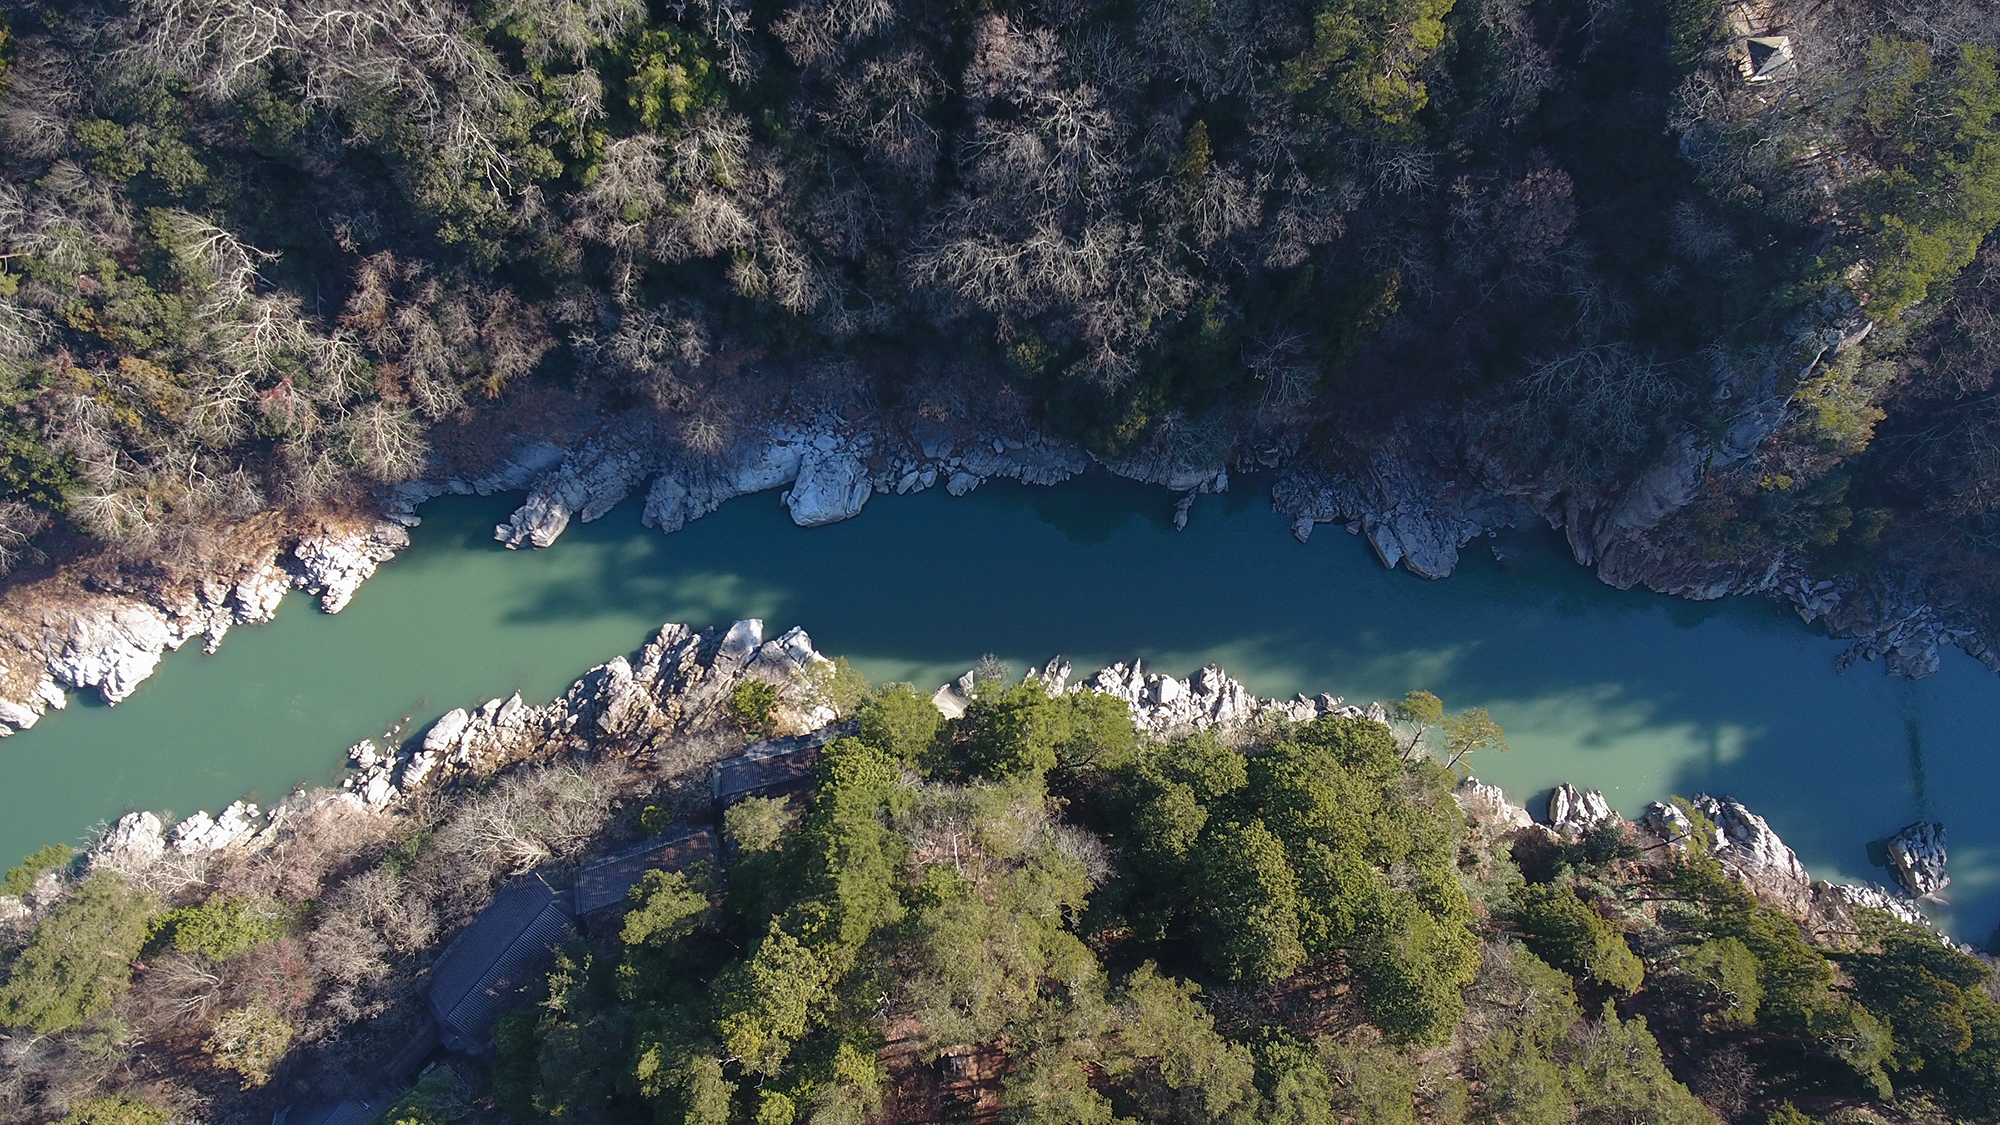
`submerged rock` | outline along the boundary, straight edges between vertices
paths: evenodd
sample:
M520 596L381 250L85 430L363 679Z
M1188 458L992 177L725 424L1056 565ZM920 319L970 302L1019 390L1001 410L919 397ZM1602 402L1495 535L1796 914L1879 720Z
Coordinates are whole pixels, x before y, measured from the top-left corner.
M1934 897L1951 883L1946 871L1947 853L1945 827L1937 822L1919 822L1906 827L1888 841L1887 850L1889 864L1899 883L1912 895L1920 898Z

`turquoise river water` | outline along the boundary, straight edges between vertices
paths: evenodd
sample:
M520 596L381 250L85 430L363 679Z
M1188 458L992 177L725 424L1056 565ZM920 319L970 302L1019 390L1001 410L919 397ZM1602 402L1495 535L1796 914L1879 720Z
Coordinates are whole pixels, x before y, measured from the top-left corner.
M1513 751L1474 759L1475 772L1524 800L1563 780L1600 789L1628 816L1669 793L1729 793L1767 817L1817 877L1886 879L1868 846L1921 816L1949 825L1953 905L1940 918L1959 937L1983 943L2000 919L2000 757L1995 754L2000 678L1954 651L1938 676L1915 683L1887 679L1874 664L1835 674L1836 643L1769 603L1741 598L1702 604L1607 588L1569 560L1552 533L1503 535L1504 564L1476 543L1456 576L1436 583L1381 569L1361 540L1328 525L1301 546L1255 482L1197 501L1185 532L1170 529L1166 493L1095 475L1049 490L996 482L957 500L942 491L873 499L859 518L813 531L791 526L774 492L738 500L670 537L639 526L636 500L539 552L507 552L489 538L517 498L443 499L426 506L412 549L382 568L341 615L324 615L295 592L273 624L235 630L218 653L174 652L132 698L112 709L85 697L0 745L0 858L87 836L93 825L137 807L183 813L336 779L347 746L407 718L415 723L519 689L531 703L551 698L588 667L638 647L663 621L715 624L756 615L774 632L803 624L822 651L846 656L873 679L940 684L990 651L1021 669L1061 653L1082 669L1136 657L1180 676L1214 661L1265 696L1330 691L1360 702L1426 686L1455 708L1484 704L1506 728Z

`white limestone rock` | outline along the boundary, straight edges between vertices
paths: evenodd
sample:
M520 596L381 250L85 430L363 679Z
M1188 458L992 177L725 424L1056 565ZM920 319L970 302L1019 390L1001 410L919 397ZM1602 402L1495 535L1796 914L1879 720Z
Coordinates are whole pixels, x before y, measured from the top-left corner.
M0 738L9 735L17 729L29 729L46 711L65 709L68 699L62 688L44 671L39 677L34 688L21 700L0 699Z
M1782 903L1795 914L1802 914L1810 898L1811 880L1803 864L1766 821L1735 800L1697 795L1691 805L1714 823L1717 829L1712 845L1713 855L1737 871L1756 894Z
M163 612L150 605L131 601L106 600L91 605L71 616L60 646L48 662L48 671L57 682L76 688L96 687L107 703L114 704L126 698L155 670L161 657L177 640Z
M1549 797L1546 812L1548 826L1558 834L1573 839L1579 839L1591 829L1601 824L1620 820L1618 814L1611 808L1601 792L1594 790L1581 790L1567 782L1555 787Z
M1948 856L1945 828L1938 822L1917 822L1906 827L1888 841L1887 854L1890 867L1900 884L1912 895L1921 898L1935 898L1951 881L1945 870Z
M204 811L196 813L177 824L167 838L166 847L180 855L197 856L242 846L251 840L262 825L262 819L256 805L238 800L226 808L219 817L212 817Z
M592 442L566 458L559 467L545 474L530 493L526 502L495 530L495 538L511 549L527 544L540 549L554 543L574 517L588 523L602 516L629 494L656 467L653 458L640 450L608 448Z
M1526 809L1510 802L1500 787L1483 783L1469 775L1454 788L1452 796L1470 823L1492 837L1498 837L1532 825L1532 819Z
M785 496L784 501L795 523L803 527L816 527L846 519L858 514L873 490L865 466L853 453L845 450L823 451L815 448L802 456L795 483Z
M162 822L155 813L144 811L125 814L88 850L86 861L89 868L131 876L143 874L161 860L166 850Z
M1132 710L1136 727L1157 736L1188 729L1230 728L1275 712L1300 723L1329 715L1372 718L1380 721L1387 717L1380 707L1357 708L1327 694L1310 701L1302 696L1291 702L1261 699L1215 665L1206 666L1186 680L1144 670L1142 662L1114 664L1077 683L1068 683L1071 666L1058 660L1029 676L1040 680L1055 694L1084 690L1097 691L1123 700ZM970 682L963 678L957 696L969 697ZM952 702L934 698L934 702L949 715Z
M715 511L721 504L736 497L790 484L798 478L803 460L813 448L811 435L789 430L759 433L734 444L718 460L671 467L664 470L649 492L641 521L668 534L681 529L686 523Z
M324 612L336 613L345 608L358 588L384 562L409 545L407 529L392 522L379 521L363 528L326 526L320 533L303 538L293 552L301 571L298 584L309 592L319 594Z

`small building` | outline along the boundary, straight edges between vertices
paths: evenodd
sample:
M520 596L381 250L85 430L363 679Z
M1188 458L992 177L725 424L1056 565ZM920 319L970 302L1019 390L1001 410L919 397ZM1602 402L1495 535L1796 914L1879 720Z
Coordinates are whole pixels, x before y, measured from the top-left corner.
M574 886L574 899L577 916L593 925L592 916L620 905L648 870L681 871L703 861L714 863L717 857L717 837L712 825L693 827L681 823L654 837L587 861L577 870Z
M572 907L564 894L551 886L543 873L537 872L515 879L502 888L491 903L446 948L432 968L425 999L444 1045L451 1050L475 1053L485 1049L498 1016L527 1001L553 968L557 949L575 936Z
M740 756L717 762L711 772L712 793L719 811L748 797L770 797L805 792L812 787L819 749L835 739L853 734L859 728L855 722L849 721L829 724L807 734L766 740L751 744Z
M1767 83L1796 76L1797 66L1790 40L1785 36L1759 36L1744 39L1739 62L1745 81L1754 84Z

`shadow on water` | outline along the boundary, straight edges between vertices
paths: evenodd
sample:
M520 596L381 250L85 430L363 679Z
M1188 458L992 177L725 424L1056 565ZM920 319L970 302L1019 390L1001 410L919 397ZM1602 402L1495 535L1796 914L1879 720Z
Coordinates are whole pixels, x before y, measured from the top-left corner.
M1916 818L1925 801L1951 826L1958 930L1983 937L2000 915L2000 827L1975 795L1993 793L2000 770L1980 718L2000 702L2000 680L1959 656L1930 682L1896 684L1868 665L1837 676L1830 661L1840 647L1769 603L1736 599L1696 604L1604 587L1573 563L1560 536L1536 530L1473 543L1453 579L1433 584L1380 568L1363 540L1326 525L1300 546L1255 480L1195 501L1187 530L1171 529L1171 495L1094 473L1053 490L993 482L958 500L942 491L873 499L858 518L815 530L793 527L773 492L737 500L668 538L640 526L636 499L568 532L551 550L508 552L490 539L514 498L450 498L427 506L412 549L386 567L337 618L291 603L274 625L236 632L216 657L174 653L135 698L114 710L87 706L0 746L0 857L65 837L126 803L213 808L251 786L278 793L296 779L325 780L345 746L409 715L417 729L443 710L519 690L532 701L551 697L589 666L637 647L664 620L708 626L748 615L809 628L821 650L847 656L873 679L938 684L990 651L1021 669L1061 653L1083 669L1136 657L1178 675L1214 661L1266 696L1329 691L1355 699L1393 698L1416 686L1437 690L1451 707L1487 705L1508 730L1514 752L1473 762L1480 775L1526 797L1563 780L1601 789L1627 814L1674 792L1732 794L1769 818L1818 876L1878 877L1865 846Z

